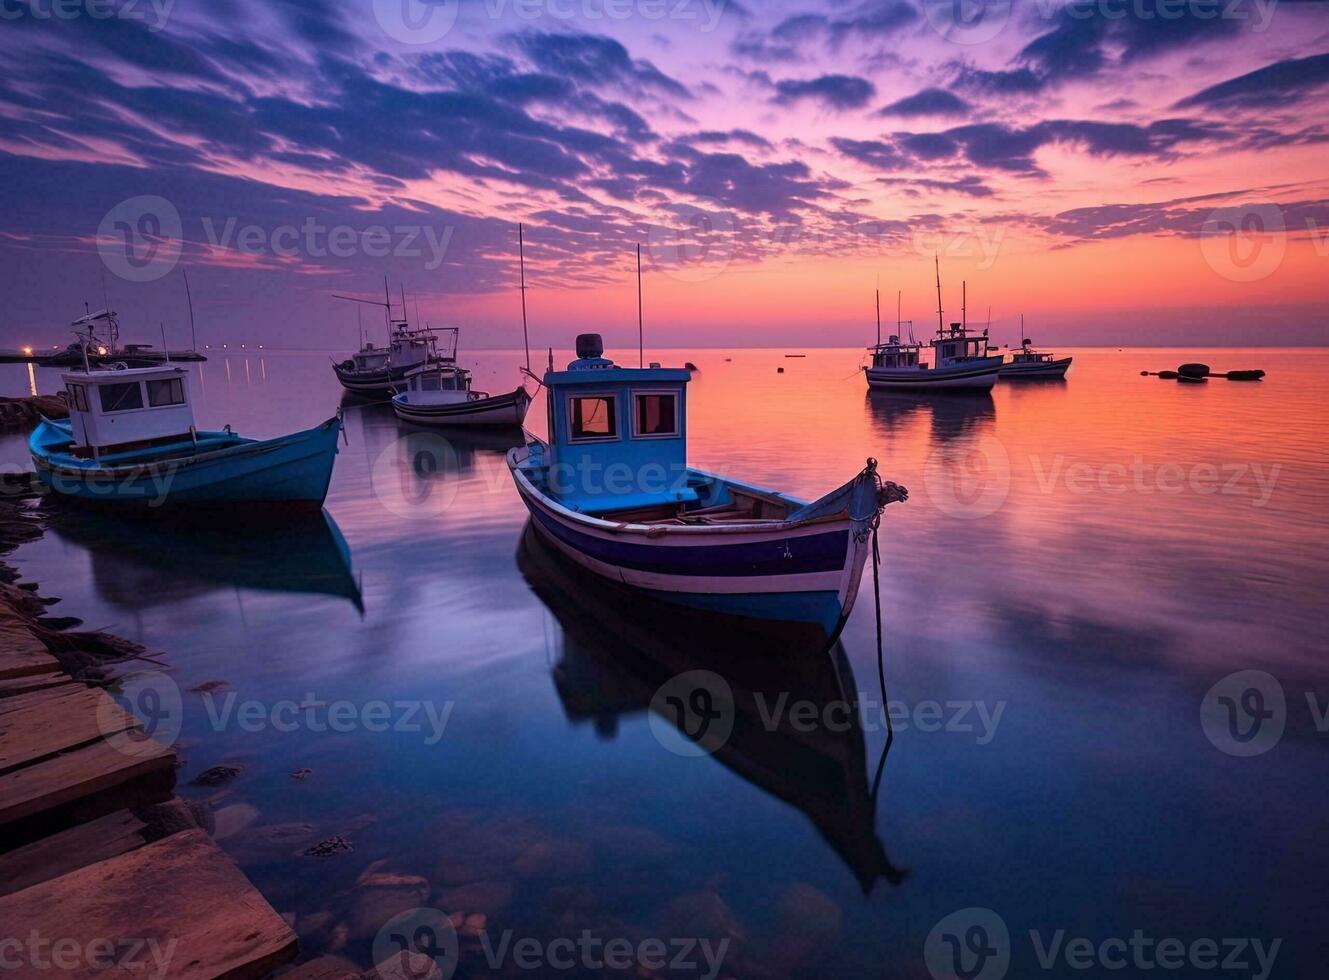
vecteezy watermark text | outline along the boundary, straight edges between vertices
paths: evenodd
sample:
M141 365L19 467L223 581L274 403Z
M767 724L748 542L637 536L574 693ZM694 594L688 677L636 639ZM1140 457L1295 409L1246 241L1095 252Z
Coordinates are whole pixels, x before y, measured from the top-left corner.
M15 21L23 19L42 21L70 21L84 17L94 20L116 19L142 22L150 33L156 33L165 29L176 0L0 0L0 21Z
M331 732L344 733L353 731L421 733L425 735L425 744L432 746L441 741L456 704L451 701L440 703L427 700L373 700L358 702L345 699L323 701L310 692L302 701L287 699L270 702L254 699L241 700L232 692L219 697L211 693L203 694L204 707L213 730L220 731L233 725L241 731L255 733L269 730L282 733L302 730L317 733Z
M61 973L110 971L158 980L166 975L179 939L171 938L163 941L155 937L143 938L107 938L77 939L73 937L50 938L33 929L26 938L10 937L0 939L0 974L12 971L25 975L47 971L56 971Z

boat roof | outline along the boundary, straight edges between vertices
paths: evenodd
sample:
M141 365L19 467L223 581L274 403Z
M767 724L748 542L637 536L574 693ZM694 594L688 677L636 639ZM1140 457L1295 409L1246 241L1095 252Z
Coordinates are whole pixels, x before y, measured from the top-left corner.
M667 368L656 365L645 368L622 367L605 358L580 358L570 363L567 369L560 371L553 371L545 373L544 382L548 385L600 385L625 383L636 384L643 382L686 382L691 380L691 372L684 368Z
M174 364L137 368L95 368L90 371L77 370L61 373L61 380L67 383L100 384L142 380L151 380L184 375L186 371L185 367Z
M470 373L468 369L459 366L452 362L435 361L424 363L407 371L405 375L406 377L433 372L444 373L459 373L466 374Z

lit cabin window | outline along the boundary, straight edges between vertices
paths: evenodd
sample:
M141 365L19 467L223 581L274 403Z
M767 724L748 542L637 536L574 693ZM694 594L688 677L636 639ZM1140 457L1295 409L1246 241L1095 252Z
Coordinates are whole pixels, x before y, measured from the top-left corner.
M88 405L85 386L73 383L68 383L67 388L71 404L75 410L82 412L88 412Z
M152 380L146 381L149 405L153 407L160 407L184 404L184 397L182 381L178 377L168 379Z
M102 412L106 413L130 410L143 408L142 390L137 382L109 384L98 386Z
M677 434L676 396L672 393L639 393L635 395L636 405L636 426L635 435L640 436L672 436Z
M574 397L570 399L571 435L572 440L591 439L612 439L617 437L617 422L614 397L610 395Z

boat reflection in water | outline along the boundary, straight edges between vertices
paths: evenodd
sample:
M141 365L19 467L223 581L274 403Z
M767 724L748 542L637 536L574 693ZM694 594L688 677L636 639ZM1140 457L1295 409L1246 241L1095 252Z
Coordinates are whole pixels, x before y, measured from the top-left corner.
M945 443L970 434L990 429L995 418L995 402L989 393L961 395L922 395L905 392L888 392L870 391L866 398L867 408L874 428L886 434L912 428L920 421L929 420L931 434L937 443Z
M875 795L869 788L865 741L860 719L854 678L841 643L826 652L826 635L814 628L683 609L619 589L573 565L546 545L527 523L518 548L517 563L528 584L559 621L565 641L553 677L564 710L573 722L591 722L602 737L615 738L620 717L647 714L699 754L706 752L742 778L803 812L850 868L867 894L881 878L895 885L907 875L891 863L875 830ZM697 731L684 705L696 703L700 697L724 716L722 739L696 741ZM796 726L774 708L781 700L816 704L820 717L835 717L835 725ZM842 720L830 707L844 706Z
M99 595L116 607L137 610L167 605L221 588L337 597L350 601L361 615L364 611L360 588L352 570L350 550L338 526L326 512L288 514L238 526L234 522L204 523L197 520L134 520L75 508L50 508L49 527L59 539L86 549L91 556L93 581Z

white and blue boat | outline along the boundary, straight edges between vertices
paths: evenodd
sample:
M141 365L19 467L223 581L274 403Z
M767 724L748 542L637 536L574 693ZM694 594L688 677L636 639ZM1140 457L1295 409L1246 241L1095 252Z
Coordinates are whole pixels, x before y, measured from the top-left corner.
M39 479L53 493L77 502L136 508L289 508L318 510L326 497L342 427L338 416L311 429L267 440L244 439L228 427L220 431L200 431L195 427L187 372L180 366L166 364L151 368L90 370L62 374L70 410L68 421L42 420L30 437L29 448Z
M686 368L625 368L604 357L599 335L589 334L577 338L577 358L562 372L549 369L542 379L548 395L548 442L536 439L508 453L508 465L537 532L571 560L609 580L669 602L744 616L817 624L834 640L853 608L872 534L887 503L907 499L905 489L880 479L873 460L846 484L814 502L691 467L686 463Z

